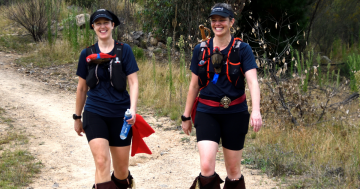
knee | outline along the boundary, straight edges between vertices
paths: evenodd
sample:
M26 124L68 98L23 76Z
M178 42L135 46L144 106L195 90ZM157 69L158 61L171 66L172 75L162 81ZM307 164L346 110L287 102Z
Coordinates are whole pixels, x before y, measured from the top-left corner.
M100 171L104 171L109 167L110 163L110 159L108 157L104 156L97 156L96 158L95 156L95 160L96 168Z
M215 169L215 165L210 161L204 161L202 162L201 163L201 171L203 176L210 176L214 174Z
M232 164L234 165L230 165L226 167L227 171L229 175L235 175L233 176L238 175L240 174L240 165L238 164Z

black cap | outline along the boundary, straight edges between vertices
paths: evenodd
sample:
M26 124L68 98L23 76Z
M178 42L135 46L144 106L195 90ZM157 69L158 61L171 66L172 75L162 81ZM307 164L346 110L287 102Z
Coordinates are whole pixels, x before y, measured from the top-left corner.
M91 15L90 20L90 28L93 29L92 25L96 19L100 18L104 18L108 19L113 22L114 22L114 27L118 26L119 24L120 26L120 21L116 15L110 11L105 9L100 9L96 11Z
M209 14L208 18L214 15L218 15L224 17L229 17L234 18L234 16L233 12L223 7L214 7L211 11L210 16Z

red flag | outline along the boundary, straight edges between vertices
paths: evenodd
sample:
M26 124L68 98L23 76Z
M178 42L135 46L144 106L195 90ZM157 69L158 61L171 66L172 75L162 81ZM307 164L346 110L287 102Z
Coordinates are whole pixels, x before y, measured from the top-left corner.
M133 135L132 142L131 156L133 156L136 154L141 153L152 154L151 150L148 147L144 141L143 138L149 136L155 132L148 123L144 120L142 116L138 114L136 114L136 121L132 128Z

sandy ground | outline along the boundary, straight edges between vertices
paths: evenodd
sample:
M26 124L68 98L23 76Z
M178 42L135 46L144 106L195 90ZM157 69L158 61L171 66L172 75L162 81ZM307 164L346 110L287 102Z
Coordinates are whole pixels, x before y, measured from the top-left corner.
M0 105L15 121L15 129L22 129L30 138L27 148L44 166L40 174L35 177L34 182L25 188L30 189L55 188L69 188L74 189L91 188L94 181L94 175L95 169L93 159L85 136L80 138L74 130L72 116L75 104L75 93L56 88L32 78L16 70L11 64L18 56L13 54L6 54L0 51ZM155 117L153 111L139 107L139 112L151 126L155 129L156 133L145 139L153 153L152 155L140 154L130 158L130 170L135 179L137 189L150 189L173 188L185 189L190 187L193 180L199 173L199 157L194 136L190 137L190 141L181 141L185 134L180 134L177 125L168 118L164 117ZM261 174L257 170L247 169L243 167L242 172L245 177L246 186L250 189L263 188L277 188L277 183ZM227 176L223 160L219 157L216 166L216 171L223 179ZM4 126L0 128L0 132L4 132Z

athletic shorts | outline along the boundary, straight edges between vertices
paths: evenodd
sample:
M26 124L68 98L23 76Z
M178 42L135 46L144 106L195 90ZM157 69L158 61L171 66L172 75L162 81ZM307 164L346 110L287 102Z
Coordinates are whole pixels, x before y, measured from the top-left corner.
M84 111L83 116L83 128L85 132L88 141L89 143L92 139L99 138L103 138L109 141L109 146L114 146L119 147L128 146L131 144L132 134L132 129L129 130L128 137L124 140L120 139L120 134L122 127L124 119L123 117L105 117L88 111Z
M196 129L196 133L197 141L208 140L213 141L219 143L221 137L222 146L228 149L233 150L239 150L243 149L245 140L246 133L247 135L250 116L250 114L246 111L238 113L226 114L215 114L205 113L197 111L196 113L194 125Z

